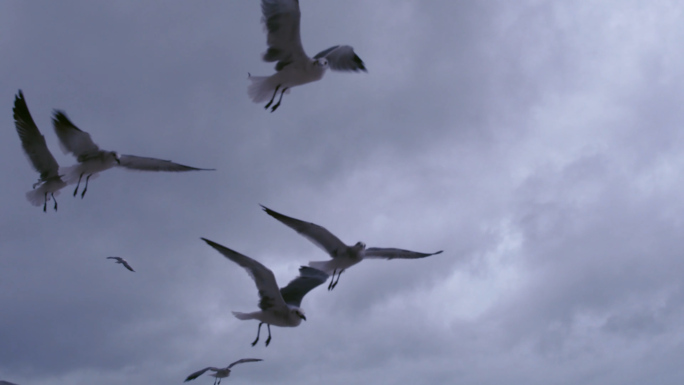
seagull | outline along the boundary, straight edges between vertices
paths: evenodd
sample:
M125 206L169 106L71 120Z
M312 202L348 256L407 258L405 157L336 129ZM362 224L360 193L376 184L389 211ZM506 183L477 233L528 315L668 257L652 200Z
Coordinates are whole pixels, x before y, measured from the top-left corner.
M46 212L48 198L48 193L54 202L54 210L57 211L57 202L55 198L55 194L59 194L59 190L66 186L59 173L59 166L55 159L47 147L45 139L34 122L26 104L22 91L20 89L16 96L13 111L13 115L16 129L22 143L22 146L34 169L40 173L40 177L37 183L33 184L33 190L26 194L27 199L35 206L39 206L41 201L43 202L43 211Z
M115 166L134 170L151 171L170 171L174 172L204 170L214 170L210 169L195 168L175 163L170 161L129 155L121 155L114 151L102 151L92 140L89 134L81 130L72 123L63 111L55 110L52 118L54 129L60 141L60 145L64 153L71 153L77 158L78 164L65 170L67 182L71 183L78 176L77 186L72 195L76 196L83 176L87 174L85 186L81 194L81 199L85 195L90 177Z
M329 275L322 271L306 266L300 267L299 271L300 275L284 287L279 289L272 271L260 263L250 258L207 239L200 238L226 257L244 268L255 282L259 293L260 300L258 305L261 310L250 313L233 312L234 316L241 320L255 319L260 321L256 338L252 343L253 347L259 340L261 325L267 324L269 335L265 343L267 347L271 339L270 325L285 327L296 327L306 318L303 311L300 307L302 299L309 291L325 282Z
M106 257L106 259L112 259L116 260L116 263L119 264L123 264L123 266L132 272L136 272L134 270L128 263L124 258L112 256L108 256L110 257Z
M332 290L337 284L342 273L348 268L367 258L384 259L413 259L422 258L442 253L442 250L432 253L424 253L394 248L367 248L363 242L358 242L352 246L347 246L338 238L322 226L300 220L281 214L261 205L264 211L271 216L291 228L328 253L332 259L328 261L313 261L308 264L311 267L333 275L327 290ZM334 279L337 272L337 280Z
M231 369L234 365L242 363L263 361L262 359L248 358L244 358L239 360L232 363L224 368L208 367L198 371L191 374L186 378L184 382L187 382L195 379L200 376L204 373L209 370L216 372L209 375L215 377L214 385L220 384L222 378L230 377Z
M268 109L273 103L279 90L280 97L277 103L272 106L271 112L275 111L281 103L284 92L289 92L289 88L320 80L328 68L339 71L367 71L362 60L356 55L352 47L347 45L335 45L318 53L312 58L308 57L302 46L300 35L300 12L298 0L261 0L261 6L263 15L262 19L267 35L268 50L262 54L262 59L266 62L277 62L275 67L276 73L270 76L248 76L252 83L248 88L248 93L253 102L258 103L271 99L263 108Z

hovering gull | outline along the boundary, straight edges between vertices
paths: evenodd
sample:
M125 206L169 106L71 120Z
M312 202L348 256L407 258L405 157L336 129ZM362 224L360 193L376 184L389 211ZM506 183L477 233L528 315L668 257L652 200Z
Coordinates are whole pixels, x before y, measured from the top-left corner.
M261 359L249 358L245 358L239 360L232 363L228 366L224 368L208 367L198 371L191 374L186 378L184 382L187 382L195 379L200 376L204 373L209 370L216 372L209 375L215 377L214 385L220 384L222 378L230 377L231 369L234 365L242 363L264 361Z
M307 56L302 46L300 35L300 12L298 0L261 0L261 6L263 15L262 19L267 33L267 42L268 48L262 57L265 62L277 62L275 67L276 73L270 76L249 76L251 83L248 89L248 93L253 102L258 103L271 99L265 106L267 110L273 103L279 90L280 97L277 103L272 106L271 113L279 107L284 93L289 92L289 88L320 80L323 76L327 68L339 71L363 71L367 72L363 62L354 52L352 47L347 45L336 45L316 54L313 59Z
M124 258L112 256L108 256L110 257L106 257L106 259L112 259L116 260L116 263L119 264L123 264L123 266L132 272L136 272L134 270L128 263Z
M20 89L15 97L13 112L16 130L21 140L23 149L36 171L40 172L40 177L37 183L33 184L33 190L26 194L27 199L35 206L39 206L41 201L43 202L43 211L46 212L47 202L49 200L48 193L54 201L54 210L57 211L57 202L55 198L55 194L59 195L59 190L66 186L59 173L59 166L55 159L47 147L44 136L40 132L33 119L26 104L22 91Z
M252 347L259 341L260 329L263 324L267 324L269 335L264 345L269 346L271 338L270 325L285 327L296 327L306 318L303 311L300 307L302 299L308 292L326 281L329 275L319 270L309 267L303 266L299 268L300 275L283 288L279 289L272 271L257 261L209 240L200 238L226 257L244 268L256 283L260 299L259 305L260 311L248 313L233 312L234 316L241 320L255 319L260 321L256 338L252 343Z
M52 121L55 131L60 141L60 145L64 153L71 153L78 159L78 164L65 169L67 182L72 183L78 175L77 186L72 195L76 196L82 177L87 174L86 183L81 195L81 199L85 195L90 177L115 166L134 170L151 171L171 171L176 172L202 170L214 170L190 167L165 160L128 155L121 155L116 152L101 150L91 139L90 135L74 125L62 111L55 110Z
M332 259L328 261L318 261L310 262L309 266L333 275L327 290L332 290L337 284L341 274L346 269L360 262L365 258L388 259L413 259L422 258L442 253L442 250L432 253L423 253L394 248L367 248L363 242L358 242L353 246L347 246L338 238L323 227L312 223L306 222L281 214L261 205L264 211L268 214L297 232L328 253ZM337 272L337 280L334 279Z

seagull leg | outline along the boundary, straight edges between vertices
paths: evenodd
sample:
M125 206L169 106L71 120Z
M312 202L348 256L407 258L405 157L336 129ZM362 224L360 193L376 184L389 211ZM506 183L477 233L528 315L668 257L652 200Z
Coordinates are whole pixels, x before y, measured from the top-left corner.
M47 196L48 192L46 191L44 195L44 204L43 211L46 212L47 198Z
M260 324L258 326L258 331L256 339L253 341L252 346L255 346L259 339L260 333L260 329L261 327L264 322L260 322Z
M270 107L274 100L280 87L280 83L279 85L277 85L274 91L273 95L271 99L264 108L267 109Z
M81 179L83 175L83 173L81 173L79 177L79 179L76 187L73 194L74 198L76 196L78 189L80 185Z
M330 284L329 282L328 289L329 291L332 290L333 284L335 280L335 275L337 271L338 270L334 269L331 279Z
M337 279L333 285L331 280L331 286L329 290L331 290L335 288L335 287L338 283L341 275L344 271L344 269L342 269L338 274Z
M52 198L54 201L54 210L57 211L57 202L54 196L54 193L52 192L50 193Z
M268 328L269 335L265 343L265 346L268 346L271 340L271 337L270 324L267 324L267 328Z
M271 112L273 112L278 108L281 103L283 96L284 92L286 92L287 91L289 87L285 87L281 92L279 100L276 104L272 107Z
M81 194L81 195L82 200L87 190L89 178L93 175L91 174L89 174L86 179L86 183L84 188Z

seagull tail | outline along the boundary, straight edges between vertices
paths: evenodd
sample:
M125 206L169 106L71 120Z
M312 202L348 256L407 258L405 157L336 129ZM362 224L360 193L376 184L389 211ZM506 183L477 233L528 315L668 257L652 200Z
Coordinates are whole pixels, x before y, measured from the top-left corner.
M241 320L246 320L253 319L253 317L249 314L247 313L235 312L236 311L232 312L235 317Z
M34 206L39 206L43 205L46 200L44 195L45 191L44 189L36 189L29 191L26 193L26 197L29 202ZM49 193L47 196L47 201L51 200Z
M268 76L251 76L250 74L249 79L251 83L248 88L248 94L252 101L256 103L260 103L269 100L272 96L274 92L275 88L275 84L273 84L272 77Z

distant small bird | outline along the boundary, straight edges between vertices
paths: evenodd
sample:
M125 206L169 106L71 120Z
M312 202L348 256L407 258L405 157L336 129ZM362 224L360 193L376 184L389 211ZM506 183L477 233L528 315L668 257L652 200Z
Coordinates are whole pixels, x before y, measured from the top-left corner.
M61 147L64 153L71 153L77 158L78 164L65 169L67 183L71 183L78 177L77 186L72 195L76 196L82 177L87 174L86 184L81 194L81 199L85 195L90 177L113 167L123 167L128 169L146 171L170 171L174 172L204 170L214 170L190 167L165 160L128 155L120 155L114 151L102 151L92 140L89 134L75 126L62 111L55 110L53 116L53 125L60 142Z
M16 96L13 111L13 115L16 129L22 143L22 146L34 169L40 173L40 177L37 183L33 184L33 190L26 193L26 198L35 206L39 206L41 201L43 202L43 211L46 212L47 202L49 199L48 194L53 198L54 204L54 210L57 211L57 202L55 198L55 194L59 194L59 190L63 188L67 185L61 178L59 174L59 166L55 159L47 147L45 139L32 118L21 90L19 90Z
M352 47L347 45L337 45L322 51L315 55L313 59L307 56L302 46L300 35L300 12L298 0L261 0L262 18L267 33L267 42L268 48L262 57L265 62L277 62L275 68L277 72L270 76L248 76L252 83L248 89L249 96L256 104L270 99L264 108L268 109L273 103L279 90L280 97L277 103L270 109L272 113L280 106L284 92L289 92L289 88L320 80L328 68L339 71L366 71L364 63L355 53Z
M255 319L260 321L256 338L252 343L252 347L259 341L260 329L263 324L267 324L269 335L265 343L267 347L271 339L270 325L285 327L296 327L306 318L303 311L300 307L302 299L309 291L325 282L329 275L322 271L309 267L303 266L299 268L300 275L283 288L279 289L272 271L260 263L250 258L207 239L200 238L226 257L244 268L256 284L260 298L259 305L260 311L248 313L233 312L234 316L241 320Z
M124 258L112 256L108 256L110 257L106 257L106 259L111 259L116 260L117 265L118 264L121 264L126 268L132 272L136 272L134 270L128 263Z
M208 370L216 372L208 375L215 377L214 385L219 385L222 378L230 377L231 369L234 365L242 363L264 361L261 359L249 358L245 358L239 360L232 363L228 366L224 368L208 367L198 371L191 374L186 378L184 382L187 382L195 379L200 376Z
M261 205L264 211L271 216L291 228L328 253L332 259L328 261L310 261L309 266L333 275L327 290L332 290L337 284L342 272L366 258L387 259L413 259L422 258L442 253L442 250L432 253L423 253L394 248L367 248L363 242L358 242L353 246L347 246L338 238L322 226L283 215ZM337 280L334 279L337 272Z

